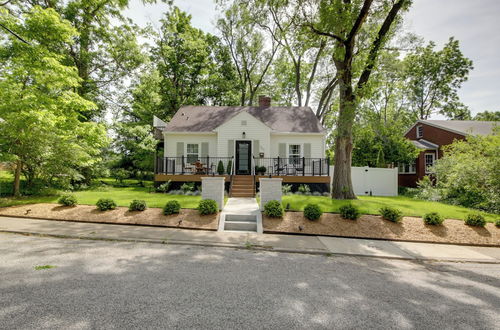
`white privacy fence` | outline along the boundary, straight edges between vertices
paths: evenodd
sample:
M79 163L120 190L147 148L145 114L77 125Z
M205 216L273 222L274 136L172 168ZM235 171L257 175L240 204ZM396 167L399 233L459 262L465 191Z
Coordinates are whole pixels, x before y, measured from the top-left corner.
M384 168L356 167L351 167L351 175L354 191L356 195L370 195L370 191L373 196L398 196L398 169L394 168L390 169ZM330 174L333 181L334 166L330 167Z

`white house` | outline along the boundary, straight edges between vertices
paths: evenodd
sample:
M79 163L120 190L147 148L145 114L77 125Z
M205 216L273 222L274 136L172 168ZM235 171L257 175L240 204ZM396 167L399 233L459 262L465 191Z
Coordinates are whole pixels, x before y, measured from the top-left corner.
M325 157L325 146L326 132L315 115L309 107L273 107L269 97L260 96L258 106L184 106L179 109L169 123L156 119L154 124L162 133L164 141L164 155L156 160L156 181L199 181L199 176L214 175L225 175L232 186L245 185L251 180L248 176L253 176L252 187L256 175L285 177L284 182L320 184L329 182L329 172L328 161ZM233 195L243 195L243 189L232 190Z

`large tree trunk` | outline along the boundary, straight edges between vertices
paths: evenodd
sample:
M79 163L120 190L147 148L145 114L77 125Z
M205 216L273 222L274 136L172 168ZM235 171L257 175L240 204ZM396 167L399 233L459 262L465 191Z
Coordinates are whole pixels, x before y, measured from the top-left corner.
M355 113L356 104L351 82L351 73L347 68L342 74L339 80L339 110L336 136L335 141L334 168L334 173L332 189L332 198L339 199L356 199L353 189L351 177L351 164L353 144L352 129Z
M21 160L17 160L16 162L15 175L14 174L13 192L15 197L19 197L20 195L20 179L22 167L22 163Z

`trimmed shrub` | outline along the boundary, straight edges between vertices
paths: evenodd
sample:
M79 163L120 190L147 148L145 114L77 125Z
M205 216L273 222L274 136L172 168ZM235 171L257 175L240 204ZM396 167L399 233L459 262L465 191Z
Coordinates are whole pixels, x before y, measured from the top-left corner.
M500 219L498 219L495 221L495 225L496 227L500 227Z
M171 200L167 202L163 209L163 214L166 215L176 214L180 212L181 207L180 203L176 200Z
M402 213L400 210L390 207L383 207L379 209L379 211L384 219L387 220L397 223L399 223L402 219Z
M163 183L156 188L157 191L160 192L164 193L168 192L171 182L171 180L167 180L169 181Z
M305 206L304 211L304 216L308 219L314 221L319 219L323 213L320 207L316 204L309 204Z
M300 192L304 194L310 192L310 188L309 186L305 184L301 184L298 188L298 192Z
M440 225L442 224L444 220L442 216L438 213L436 212L432 212L424 215L423 220L424 218L424 223L428 225Z
M216 201L209 199L204 199L206 200L201 200L198 206L198 210L201 215L205 215L214 214L218 212L218 206L216 202Z
M181 185L180 190L185 193L189 191L193 191L195 186L193 181L189 183L185 183Z
M264 213L266 216L273 217L282 217L283 215L283 208L281 204L281 203L275 200L271 200L264 205Z
M217 173L220 175L224 174L224 166L222 160L219 160L217 168Z
M72 195L66 194L68 195L64 195L59 198L58 203L65 206L73 206L77 205L77 198L73 195Z
M147 207L146 201L142 200L134 200L130 203L129 207L129 211L144 211Z
M465 224L472 226L484 227L486 225L486 221L484 217L481 214L477 213L471 213L473 214L468 214L465 220Z
M226 167L226 173L230 175L231 174L232 166L232 160L229 160Z
M292 185L288 184L284 184L283 186L282 184L282 192L285 196L286 195L290 193L292 189Z
M96 204L97 208L101 211L111 210L115 209L117 205L116 204L114 200L109 198L102 198L98 200Z
M339 208L340 214L342 218L352 220L356 220L359 218L360 214L360 212L358 208L352 204L346 204L348 205L344 205Z

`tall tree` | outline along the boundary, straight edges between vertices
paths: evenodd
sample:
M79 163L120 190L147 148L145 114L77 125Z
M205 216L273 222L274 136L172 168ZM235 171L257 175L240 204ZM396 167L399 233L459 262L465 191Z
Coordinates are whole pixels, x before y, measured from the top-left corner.
M161 30L157 37L156 44L152 50L152 60L156 65L160 81L160 93L162 100L161 106L165 113L161 118L166 120L178 110L180 106L187 104L193 105L204 104L233 104L237 102L237 95L234 89L236 78L234 68L229 60L229 54L227 49L218 38L192 26L191 21L191 16L176 7L172 7L162 20Z
M475 115L474 120L485 121L500 121L500 111L486 111L478 113Z
M321 0L319 6L318 20L312 22L308 25L316 34L330 38L335 41L335 47L332 55L336 66L339 89L339 107L335 143L335 167L332 190L332 197L339 199L355 199L351 178L351 170L353 139L353 125L357 109L360 101L364 96L364 90L376 65L381 48L391 36L392 28L395 24L402 11L408 8L411 2L410 0L389 1L385 0L376 1L370 0L358 1L340 0Z
M34 6L54 9L79 32L75 37L75 43L67 44L65 64L76 66L82 82L77 91L79 95L98 105L98 111L89 112L82 110L80 120L101 120L105 112L116 99L117 91L123 89L121 86L144 59L143 55L137 41L137 36L140 29L123 15L123 10L129 5L129 0L33 0L27 1L13 0L6 7L16 15L27 11ZM143 0L144 3L153 3L157 0Z
M256 98L258 92L265 82L265 79L278 52L279 45L274 38L266 39L266 33L269 28L274 34L276 27L269 24L263 27L268 18L250 10L246 2L236 1L224 10L223 17L218 20L217 26L221 33L224 41L229 48L232 59L236 68L239 82L240 98L239 105L252 105Z
M15 163L14 194L20 195L20 177L23 172L29 184L36 179L42 179L45 183L77 177L81 174L76 170L80 166L90 166L99 160L100 149L106 145L107 139L103 125L89 122L83 123L77 119L81 111L91 111L97 107L74 92L80 85L80 80L75 68L64 64L65 45L70 44L77 33L75 29L52 9L45 9L35 6L20 19L16 19L5 11L0 11L0 23L22 36L29 44L24 43L11 34L0 33L0 53L2 65L0 69L0 116L3 120L0 131L0 153L7 153Z
M472 69L472 61L465 57L462 53L460 49L458 40L451 38L444 46L442 50L435 50L435 43L431 42L425 47L418 47L415 51L408 54L403 61L404 67L403 74L404 86L406 87L404 91L408 98L409 107L413 114L414 119L427 119L433 114L438 113L454 119L468 119L470 116L470 110L459 101L458 90L467 79L469 71Z

